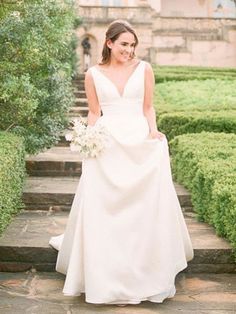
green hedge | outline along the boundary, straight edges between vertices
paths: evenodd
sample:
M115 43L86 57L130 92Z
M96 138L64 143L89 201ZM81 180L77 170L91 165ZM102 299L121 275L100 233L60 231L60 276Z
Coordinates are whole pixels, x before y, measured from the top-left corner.
M225 80L215 79L213 80L207 80L203 81L199 80L176 82L171 82L156 84L155 89L154 102L158 117L161 113L166 113L180 111L206 111L232 110L230 109L236 110L236 80Z
M25 151L22 138L12 134L5 132L0 132L0 234L9 223L11 219L12 215L16 214L23 206L21 199L22 195L23 184L25 176Z
M227 238L231 243L236 252L236 184L236 135L232 134L214 133L202 132L198 134L186 134L175 137L170 143L170 149L172 156L171 160L173 176L178 182L183 184L191 193L193 206L198 215L198 218L209 223L215 227L217 234Z
M161 115L158 120L158 126L161 131L167 135L168 139L171 139L178 135L189 133L198 133L202 131L232 133L236 133L236 110L230 110L226 111L210 111L198 112L200 111L169 113Z
M74 14L73 0L62 1L58 0L44 0L24 1L12 1L6 5L5 11L0 12L2 16L0 23L0 124L0 130L8 131L24 136L27 153L34 153L44 148L49 147L56 143L61 132L67 124L67 112L74 102L72 82L72 77L75 73L75 37L73 33L73 28L76 21Z
M156 83L171 81L183 81L192 80L199 79L197 80L215 79L217 78L222 79L226 79L230 80L232 79L236 79L236 68L225 68L203 67L180 66L161 66L153 65L154 72L155 78Z

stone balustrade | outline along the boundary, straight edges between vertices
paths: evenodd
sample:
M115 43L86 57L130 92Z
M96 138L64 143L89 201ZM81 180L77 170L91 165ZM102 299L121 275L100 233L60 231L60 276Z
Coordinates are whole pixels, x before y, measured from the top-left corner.
M151 25L152 21L150 19L150 10L151 10L149 6L137 7L116 7L88 6L84 6L80 5L78 9L78 15L82 17L84 23L96 22L97 23L109 23L116 19L126 19L132 23L136 23L140 24L145 23L145 24L150 23Z

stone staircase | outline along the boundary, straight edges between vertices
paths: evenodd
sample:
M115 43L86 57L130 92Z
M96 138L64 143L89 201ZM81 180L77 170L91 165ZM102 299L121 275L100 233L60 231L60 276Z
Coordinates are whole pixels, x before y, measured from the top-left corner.
M57 251L49 246L48 241L51 236L63 233L76 188L78 184L81 173L81 163L76 154L70 151L68 144L64 139L63 134L60 143L56 146L46 151L34 156L28 156L26 159L26 166L28 175L24 189L23 198L26 207L24 211L17 215L0 239L0 271L25 271L32 268L41 271L54 271L57 255ZM204 223L197 221L192 208L190 193L180 185L175 182L175 187L181 206L183 210L194 248L195 257L190 263L185 272L196 273L231 273L236 271L231 248L227 241L217 236L212 227ZM88 110L85 95L83 83L84 78L81 74L75 82L75 91L76 101L69 114L72 118L81 115L86 115Z

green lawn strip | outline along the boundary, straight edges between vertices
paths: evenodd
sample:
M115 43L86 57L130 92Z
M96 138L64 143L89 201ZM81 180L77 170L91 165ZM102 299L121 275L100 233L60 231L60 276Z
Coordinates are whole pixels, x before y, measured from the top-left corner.
M236 109L236 80L228 80L214 79L212 80L204 80L206 81L199 80L171 82L156 84L155 88L154 103L158 116L164 113L182 111L206 111L210 110L214 111Z

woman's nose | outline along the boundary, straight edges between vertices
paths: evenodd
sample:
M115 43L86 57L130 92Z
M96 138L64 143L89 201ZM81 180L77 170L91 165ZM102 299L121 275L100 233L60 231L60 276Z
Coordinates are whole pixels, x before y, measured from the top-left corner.
M129 53L131 53L133 48L130 46L126 46L126 51Z

